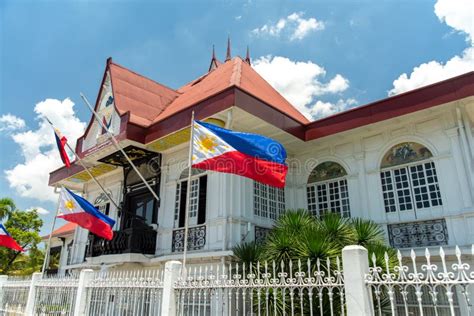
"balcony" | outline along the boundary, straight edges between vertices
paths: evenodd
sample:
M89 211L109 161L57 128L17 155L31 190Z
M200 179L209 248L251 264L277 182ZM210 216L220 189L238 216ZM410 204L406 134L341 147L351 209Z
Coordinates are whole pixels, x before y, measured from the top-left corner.
M129 228L119 231L115 231L114 234L113 239L109 241L91 234L89 236L89 243L86 256L89 257L95 257L105 255L135 253L144 254L155 254L157 231L150 229L145 229L141 226L136 228Z
M206 241L206 225L199 225L201 226L188 227L188 242L187 247L188 251L197 250L204 248ZM185 229L183 228L173 230L172 241L172 252L180 252L184 251Z

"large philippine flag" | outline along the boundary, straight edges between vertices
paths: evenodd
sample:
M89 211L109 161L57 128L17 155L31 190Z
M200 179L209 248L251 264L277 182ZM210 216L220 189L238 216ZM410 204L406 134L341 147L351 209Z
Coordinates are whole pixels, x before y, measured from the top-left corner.
M286 158L286 150L281 144L274 140L260 135L233 131L210 124L198 121L194 121L194 125L192 167L197 168L235 174L253 179L259 182L273 186L282 188L285 184L285 180L288 168L285 162Z
M112 228L115 223L115 221L99 211L96 207L83 198L75 194L68 189L63 187L60 194L60 202L59 209L61 212L58 217L77 224L98 236L106 239L111 240L113 236Z
M6 229L1 223L0 225L0 246L6 247L15 250L20 251L24 251L22 247L13 239Z
M63 162L66 166L68 169L70 166L70 161L65 149L66 144L68 139L64 136L62 136L59 130L53 127L56 142L60 155L61 158Z

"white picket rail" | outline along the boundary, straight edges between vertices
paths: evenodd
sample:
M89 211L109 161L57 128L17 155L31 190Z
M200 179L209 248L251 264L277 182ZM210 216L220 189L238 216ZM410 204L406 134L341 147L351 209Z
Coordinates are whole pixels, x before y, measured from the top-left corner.
M64 315L68 316L73 315L78 287L78 275L69 275L67 276L45 276L35 283L35 296L34 313L37 315Z
M333 263L328 259L322 262L318 259L314 264L309 260L303 262L299 261L286 264L282 262L259 262L249 265L241 264L215 265L196 267L187 272L187 276L180 277L175 285L178 301L178 315L222 315L273 314L286 313L290 315L298 314L318 315L321 313L334 315L336 309L344 316L344 282L339 257Z
M163 284L163 270L149 270L141 271L137 270L135 271L125 271L106 273L98 273L86 284L87 294L87 300L86 315L158 315L161 311L161 300Z
M449 316L468 315L472 313L474 273L471 269L474 257L474 248L468 253L462 254L458 247L448 256L441 247L437 255L427 249L422 257L413 251L405 259L399 251L395 259L386 254L381 264L373 255L369 266L369 256L365 248L358 246L350 246L343 249L342 262L337 258L319 261L265 262L244 265L236 263L187 267L186 273L182 270L181 263L176 261L167 262L164 270L140 270L103 273L85 269L78 275L63 277L44 277L35 273L31 279L0 276L0 315L203 315L273 315L277 314L300 315L394 315Z
M392 315L449 315L453 316L462 314L471 315L472 309L472 304L470 296L470 288L474 283L474 271L471 271L471 266L466 260L472 263L474 256L474 246L470 254L466 254L464 258L459 247L455 247L455 261L451 265L447 264L447 259L444 250L440 247L438 256L433 256L429 250L425 249L423 258L416 255L415 251L411 250L409 258L403 258L402 253L398 251L395 265L391 264L389 255L385 252L384 261L384 266L377 265L375 256L372 256L372 264L366 277L366 282L372 290L376 303L376 313L380 315L388 313ZM387 303L382 302L384 297ZM438 261L437 265L434 260Z
M0 315L8 314L9 315L22 315L25 311L26 306L28 298L28 294L30 287L31 280L31 276L23 277L11 277L1 276L0 283L2 294L0 297Z

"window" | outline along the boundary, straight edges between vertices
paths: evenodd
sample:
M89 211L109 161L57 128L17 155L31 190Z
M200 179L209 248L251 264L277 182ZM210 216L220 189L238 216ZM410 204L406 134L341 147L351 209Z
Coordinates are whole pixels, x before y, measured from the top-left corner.
M94 201L94 206L102 213L107 216L109 216L110 208L109 198L107 196L104 192L101 192L96 198Z
M345 170L340 164L333 162L325 162L318 165L311 173L308 179L307 190L307 198L308 210L314 215L319 217L327 213L336 213L343 217L350 217L350 210L348 189L347 182L347 174Z
M276 220L279 216L285 209L285 204L284 189L274 187L255 181L254 182L254 214L258 216L271 219Z
M384 156L382 162L381 181L385 211L387 213L413 211L442 205L440 192L435 165L431 160L432 154L427 148L417 143L406 142L392 147Z
M190 192L190 201L189 216L188 220L190 225L197 225L204 224L206 219L206 208L207 186L207 176L202 169L192 169L191 185ZM186 169L181 175L176 188L175 203L174 226L176 227L184 227L186 218L185 220L188 178L188 172Z

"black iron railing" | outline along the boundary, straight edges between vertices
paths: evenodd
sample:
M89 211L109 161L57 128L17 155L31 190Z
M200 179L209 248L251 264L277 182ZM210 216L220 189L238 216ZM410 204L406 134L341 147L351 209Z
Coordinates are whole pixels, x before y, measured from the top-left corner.
M422 247L448 245L448 233L445 219L437 219L435 220L421 221L415 222L392 224L388 224L388 233L391 246L395 248L403 248Z
M116 254L132 253L151 254L155 254L157 232L154 230L141 228L129 228L119 231L114 231L113 239L109 241L91 234L89 236L89 244L87 248L87 257L95 257L103 255Z
M202 249L205 245L206 241L206 225L200 225L202 226L189 227L188 232L188 250L198 250ZM182 252L184 249L184 238L185 232L184 228L182 228L173 230L172 243L172 252Z

